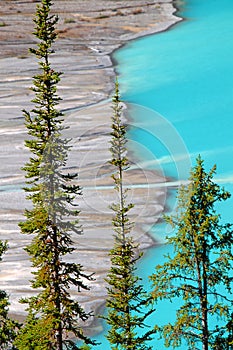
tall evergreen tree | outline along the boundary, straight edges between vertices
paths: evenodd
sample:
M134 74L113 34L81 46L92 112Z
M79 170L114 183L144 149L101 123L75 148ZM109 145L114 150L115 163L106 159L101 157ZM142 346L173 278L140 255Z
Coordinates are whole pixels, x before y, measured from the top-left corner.
M20 325L19 324L19 323L10 318L8 312L9 314L9 299L5 291L1 290L0 291L0 349L3 350L13 350L14 348L13 343ZM5 252L7 249L7 243L5 242L0 241L0 261L2 260L2 256Z
M115 184L115 189L119 199L118 203L112 205L112 210L116 213L112 220L115 233L115 240L113 249L110 251L111 267L106 280L108 284L107 292L108 290L107 306L108 312L105 318L110 326L107 336L112 349L143 350L153 349L147 343L152 339L152 335L156 332L155 328L144 331L146 318L154 311L151 298L146 292L140 282L140 278L136 274L136 262L141 258L142 254L137 255L138 247L130 234L133 225L128 216L128 213L133 206L131 203L127 205L127 199L126 190L124 190L124 172L129 168L129 163L126 153L126 128L122 121L121 113L122 107L119 94L118 83L116 83L115 94L113 98L113 106L111 150L112 156L111 163L115 170L112 176Z
M228 199L231 195L212 180L217 167L213 167L209 173L205 172L202 158L198 157L196 165L191 173L189 185L180 190L178 198L178 212L176 216L166 218L176 228L176 234L168 239L168 243L173 247L174 255L168 255L165 264L157 266L155 274L151 277L154 284L154 290L153 295L155 299L167 299L171 301L175 298L179 298L181 305L177 310L175 324L166 324L162 330L166 346L180 347L182 339L186 339L189 350L200 349L204 350L217 349L215 339L228 331L227 321L229 318L233 300L230 295L232 291L232 246L233 240L231 224L220 224L220 215L216 212L215 204Z
M73 182L77 179L77 174L69 174L64 169L70 147L69 140L62 138L63 124L63 114L56 108L61 99L57 96L57 85L60 79L61 73L56 71L51 67L50 56L53 52L52 45L56 39L55 27L59 17L50 14L52 4L50 0L42 0L37 9L34 21L36 25L34 34L39 41L36 49L29 49L38 59L39 72L34 78L34 85L32 89L36 95L32 101L35 107L30 112L24 111L25 121L29 136L25 143L32 154L25 166L27 185L25 189L27 193L27 199L32 202L32 208L25 211L26 220L20 223L21 233L33 235L32 242L26 248L34 268L32 284L32 288L36 290L36 295L22 301L28 305L28 314L25 324L17 338L16 345L19 350L68 349L78 349L71 337L83 340L85 344L93 344L91 340L85 336L79 322L86 321L90 316L71 295L69 290L72 285L78 291L89 289L85 281L92 280L92 276L85 274L81 265L69 262L69 256L75 249L71 235L82 233L77 217L79 213L77 209L76 197L82 194L78 185Z

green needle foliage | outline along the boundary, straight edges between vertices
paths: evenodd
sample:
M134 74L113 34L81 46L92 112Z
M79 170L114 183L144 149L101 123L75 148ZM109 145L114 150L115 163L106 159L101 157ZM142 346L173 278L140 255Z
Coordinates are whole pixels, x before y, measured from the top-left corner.
M40 5L38 5L34 21L36 25L34 34L39 41L36 49L29 50L38 58L39 72L34 78L34 85L32 89L36 95L32 102L36 105L31 112L24 111L26 128L30 137L25 143L32 155L24 168L28 185L25 189L28 199L32 204L32 208L25 211L26 220L20 223L21 233L33 235L32 242L26 248L33 265L33 273L32 288L37 290L37 295L21 301L28 304L28 314L25 324L17 338L16 345L19 350L68 349L79 349L71 339L77 338L83 340L85 344L93 344L92 340L85 336L79 322L86 321L90 315L86 313L77 300L72 299L70 292L71 287L75 288L78 292L89 289L85 281L92 281L92 276L84 273L82 265L70 262L69 256L75 249L71 235L82 233L77 217L79 213L75 200L81 193L80 187L73 182L77 179L77 174L70 174L64 171L70 146L68 139L62 139L63 123L63 114L56 108L61 99L57 96L57 85L60 79L61 73L51 68L50 56L53 52L51 47L56 38L55 27L59 17L50 14L51 0L42 0Z
M186 339L189 350L200 349L204 350L213 349L219 349L215 340L227 333L232 326L228 321L231 316L232 300L231 296L232 290L232 245L233 241L231 224L220 224L220 215L216 212L215 204L228 199L231 195L212 180L216 169L215 165L209 173L205 172L202 159L198 156L196 165L191 173L189 185L180 190L178 198L178 212L176 216L167 217L167 221L174 225L176 232L175 236L168 238L168 242L173 248L174 252L172 256L168 255L165 264L157 266L155 274L151 276L154 286L153 297L158 300L167 299L171 301L177 298L181 301L181 305L177 310L175 323L166 325L161 331L165 339L165 346L180 347L182 339Z
M233 313L231 313L231 314L225 328L221 329L219 333L217 335L213 346L214 350L233 350Z
M0 349L3 350L13 350L14 348L13 344L19 327L20 327L19 323L11 319L8 314L9 308L9 300L7 295L5 291L1 290L0 291ZM7 248L7 243L5 242L0 241L0 262L2 259L2 255L6 252Z
M151 298L145 291L143 287L140 283L140 278L135 274L136 268L136 262L141 258L142 254L137 255L138 245L135 244L130 232L133 226L128 217L128 213L133 206L132 204L127 204L126 192L123 188L123 173L129 168L129 163L126 154L126 129L121 119L121 113L122 107L119 95L118 84L116 82L116 88L113 100L112 136L111 147L112 158L110 163L114 166L115 170L112 176L115 184L115 189L118 195L119 201L111 207L115 214L112 221L115 232L115 240L113 249L110 251L111 265L110 271L106 280L108 284L107 292L108 290L107 306L108 312L105 318L110 326L107 337L112 349L143 350L153 349L147 343L155 332L155 328L144 331L146 318L154 311Z

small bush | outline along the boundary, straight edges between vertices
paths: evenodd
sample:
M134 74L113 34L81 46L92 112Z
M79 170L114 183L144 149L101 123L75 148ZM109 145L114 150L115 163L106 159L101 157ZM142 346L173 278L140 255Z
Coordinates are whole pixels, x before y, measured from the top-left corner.
M116 13L117 16L124 16L125 15L121 10L117 10Z
M76 22L75 19L71 18L65 18L64 21L65 24L74 23Z
M144 12L142 8L137 8L133 10L132 13L136 15L136 14L140 14Z
M97 16L96 19L100 19L109 18L109 15L103 14L99 14L98 18Z

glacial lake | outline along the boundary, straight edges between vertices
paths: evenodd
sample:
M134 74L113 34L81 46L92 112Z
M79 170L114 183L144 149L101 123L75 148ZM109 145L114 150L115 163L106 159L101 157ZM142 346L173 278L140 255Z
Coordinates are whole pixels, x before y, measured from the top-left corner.
M160 171L174 183L174 187L168 188L167 210L171 212L175 209L176 201L176 189L180 182L186 181L189 175L190 166L195 164L196 157L200 154L204 160L206 171L216 164L217 172L215 180L233 194L233 63L233 0L187 0L182 2L178 13L184 20L167 31L130 42L114 54L114 59L118 62L117 67L122 99L129 105L131 126L128 135L134 156L141 165ZM155 265L162 262L164 253L168 252L170 248L162 244L166 235L171 233L165 224L158 224L151 229L151 233L161 245L146 252L138 267L138 273L143 278L143 283L149 287L147 276L153 273ZM163 303L150 319L150 324L172 321L175 314L175 304ZM233 199L229 199L226 203L219 205L218 209L224 221L233 222ZM103 333L94 338L103 343L95 349L111 349ZM166 350L163 341L156 339L149 343L156 350ZM184 344L179 350L187 350Z

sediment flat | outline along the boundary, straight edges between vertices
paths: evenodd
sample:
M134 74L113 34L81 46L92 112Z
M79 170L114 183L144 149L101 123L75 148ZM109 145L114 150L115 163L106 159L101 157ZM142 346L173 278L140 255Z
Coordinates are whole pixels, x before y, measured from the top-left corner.
M65 136L72 138L72 149L67 167L79 173L79 183L83 189L83 196L78 199L81 211L80 222L83 227L83 235L73 237L77 249L72 256L73 261L83 264L85 272L95 272L95 281L90 284L91 291L86 293L73 292L88 310L96 310L103 304L106 296L104 281L109 265L108 251L112 247L113 235L111 224L112 215L109 205L115 200L111 175L112 170L109 165L109 136L112 112L110 98L114 87L115 69L111 57L112 52L132 39L161 31L181 20L174 15L175 10L171 1L144 1L138 0L118 1L104 0L100 1L66 0L56 0L52 12L59 14L58 36L52 61L54 69L64 72L58 91L63 100L59 107L65 114L65 123L69 128ZM3 1L0 10L0 130L1 145L0 158L0 239L9 241L9 249L0 265L0 287L9 293L11 305L10 310L15 317L20 319L26 314L18 300L33 293L30 287L31 271L30 262L23 248L30 242L30 237L20 234L18 224L23 218L23 210L30 205L26 200L22 189L24 185L24 174L21 169L30 155L24 144L27 134L21 109L31 110L33 94L30 89L32 85L32 76L37 73L37 62L28 52L28 48L37 45L33 34L33 17L38 1ZM129 201L136 205L131 214L135 225L133 233L141 248L145 249L155 244L149 233L151 228L162 214L166 198L166 193L163 184L166 180L162 175L145 169L139 161L132 159L132 165L126 174L126 184L129 189Z

